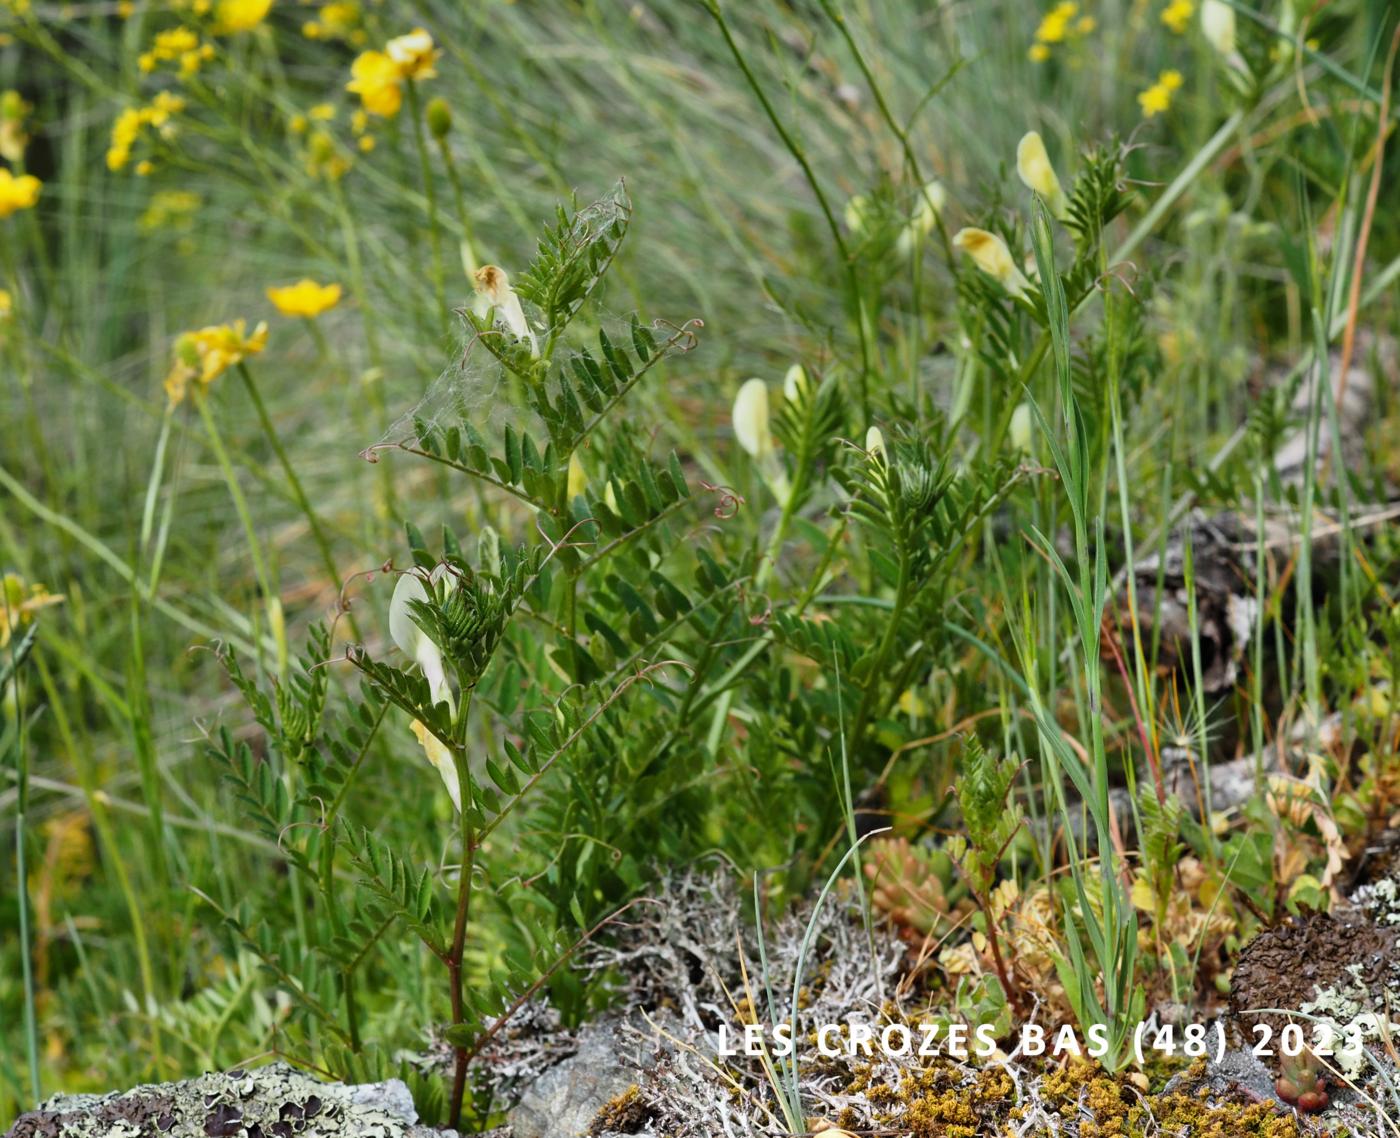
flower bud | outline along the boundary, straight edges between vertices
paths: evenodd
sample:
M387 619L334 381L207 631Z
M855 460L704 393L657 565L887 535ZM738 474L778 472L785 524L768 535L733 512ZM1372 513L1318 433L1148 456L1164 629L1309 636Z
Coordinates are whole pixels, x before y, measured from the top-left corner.
M783 388L785 400L791 402L796 400L808 390L809 384L805 370L801 364L794 364L789 367L785 375Z
M1032 453L1032 414L1030 404L1021 402L1015 409L1012 415L1009 428L1009 434L1012 445L1016 450L1028 454Z
M871 426L867 431L865 439L865 450L872 461L877 460L883 463L889 461L882 432L878 426Z
M453 123L451 110L446 100L439 95L428 102L425 109L426 120L430 132L435 139L441 140L451 131Z

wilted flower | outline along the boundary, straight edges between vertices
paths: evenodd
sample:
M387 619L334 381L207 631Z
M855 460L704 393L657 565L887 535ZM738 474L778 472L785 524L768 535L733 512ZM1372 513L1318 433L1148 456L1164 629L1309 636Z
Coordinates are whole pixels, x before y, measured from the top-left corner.
M196 381L203 390L231 367L262 351L266 345L268 329L266 322L259 322L250 335L246 329L246 320L240 319L230 324L214 325L183 334L176 340L174 364L165 381L165 389L172 406L184 401L190 381Z
M961 230L953 237L953 244L969 255L980 270L995 279L1012 297L1019 298L1024 296L1029 282L1015 263L1004 241L998 236L982 229L969 227Z
M780 503L786 504L790 489L786 473L776 450L770 427L768 387L762 379L752 378L742 384L736 396L732 412L732 421L735 437L741 448L756 460L761 477Z
M312 319L336 306L342 295L341 285L333 283L322 285L310 279L302 279L294 284L280 287L269 287L265 293L282 316Z
M1038 132L1030 131L1023 136L1017 147L1017 172L1024 184L1042 197L1053 214L1059 216L1063 213L1065 202L1063 190L1046 150L1043 140Z
M436 73L434 65L441 52L435 48L431 35L425 29L417 28L408 34L390 39L385 46L385 52L397 67L402 78L422 80L434 77Z
M1234 9L1220 0L1203 0L1201 8L1201 25L1203 33L1214 49L1223 56L1232 56L1236 49L1236 19Z
M933 230L946 204L947 193L942 184L936 180L928 182L920 191L910 220L901 231L897 240L896 249L901 256L909 256L919 242Z
M398 114L403 102L402 74L398 65L388 54L368 49L357 56L351 66L352 80L347 86L347 90L359 96L366 112L382 117L392 117Z
M21 577L13 573L6 573L0 579L0 649L7 646L15 632L32 621L38 610L61 603L64 599L63 595L50 593L45 586L38 584L26 585Z
M413 602L427 603L429 597L423 578L414 570L399 576L390 605L389 630L394 643L418 666L429 686L430 697L434 704L446 703L453 708L453 697L446 675L442 651L420 627L413 613ZM461 788L451 750L420 721L415 720L411 726L429 761L438 771L457 810L461 810ZM439 566L427 579L433 584L446 573L445 567Z
M220 0L217 9L217 30L224 34L244 32L256 28L267 16L272 6L273 0Z
M478 314L484 318L491 312L505 324L510 333L518 339L528 339L535 351L535 339L526 319L519 297L511 287L508 274L504 269L494 265L485 265L474 274L474 282L479 299Z
M22 209L32 208L38 200L42 184L37 177L27 174L16 176L7 168L0 167L0 218L5 218Z

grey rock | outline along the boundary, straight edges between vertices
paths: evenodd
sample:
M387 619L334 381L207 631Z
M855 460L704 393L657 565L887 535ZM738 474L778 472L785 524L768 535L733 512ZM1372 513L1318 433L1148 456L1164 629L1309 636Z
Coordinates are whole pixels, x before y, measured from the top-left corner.
M557 1063L530 1084L507 1118L514 1138L575 1138L586 1133L601 1108L636 1083L636 1070L626 1062L630 1049L613 1020L604 1020L581 1029L578 1035L578 1049L573 1055Z
M1222 1096L1242 1091L1248 1096L1258 1100L1277 1099L1274 1087L1275 1077L1249 1049L1227 1051L1219 1062L1208 1058L1203 1074L1190 1080L1185 1073L1173 1077L1165 1088L1165 1094L1180 1091L1195 1091L1207 1087L1213 1094Z
M4 1138L330 1138L452 1138L453 1133L420 1126L408 1088L399 1080L353 1086L318 1081L281 1063L252 1070L235 1069L174 1083L146 1085L104 1095L55 1095L16 1120Z

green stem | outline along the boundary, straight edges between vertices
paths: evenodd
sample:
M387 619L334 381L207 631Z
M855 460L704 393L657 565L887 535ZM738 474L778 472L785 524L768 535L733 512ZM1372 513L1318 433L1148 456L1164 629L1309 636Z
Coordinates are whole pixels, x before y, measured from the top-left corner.
M798 165L816 200L830 232L846 277L849 300L855 313L861 358L860 385L862 412L867 426L870 422L869 383L873 367L872 347L868 338L862 297L853 257L846 243L829 202L802 147L788 130L763 89L736 41L717 0L701 0L718 26L731 54L780 139Z
M339 590L341 580L327 535L282 442L251 372L245 363L239 363L237 368L251 399L264 433L283 469L293 496L306 519L321 556L324 567L333 585ZM353 615L347 614L351 629L358 635Z
M193 397L244 531L257 580L276 645L278 673L286 673L288 654L284 623L280 607L280 597L274 589L263 550L246 501L209 405L207 394L201 390L195 390Z
M414 138L420 164L421 175L427 200L432 261L431 269L435 295L444 323L450 322L451 315L446 298L445 282L435 184L424 127L422 110L416 81L410 78L407 84Z

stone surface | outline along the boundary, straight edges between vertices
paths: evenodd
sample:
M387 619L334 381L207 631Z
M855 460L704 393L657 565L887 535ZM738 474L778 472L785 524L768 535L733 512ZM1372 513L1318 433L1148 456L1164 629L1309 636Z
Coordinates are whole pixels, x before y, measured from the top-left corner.
M587 1134L598 1112L611 1100L627 1091L636 1082L636 1071L624 1061L629 1050L614 1021L605 1020L580 1029L577 1052L552 1067L529 1085L518 1104L508 1115L513 1138L575 1138Z
M320 1082L282 1063L256 1069L211 1073L183 1082L143 1086L106 1095L56 1095L20 1117L6 1133L6 1138L296 1138L320 1138L332 1135L359 1138L427 1138L453 1134L420 1126L408 1088L399 1080L355 1086Z

